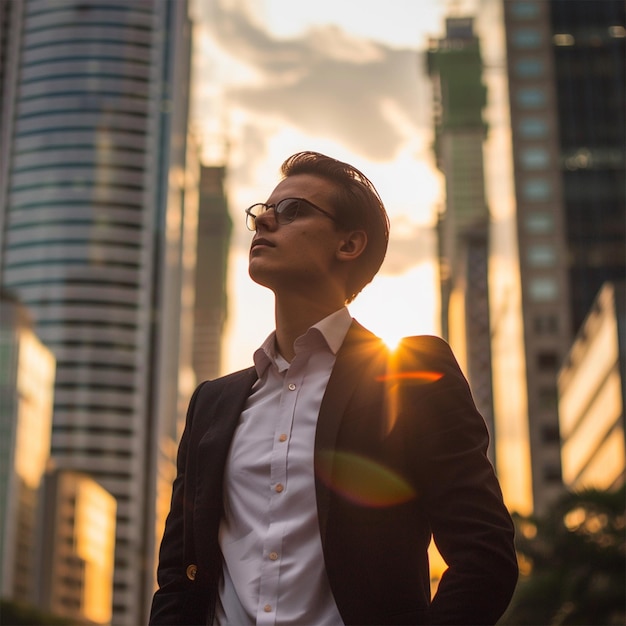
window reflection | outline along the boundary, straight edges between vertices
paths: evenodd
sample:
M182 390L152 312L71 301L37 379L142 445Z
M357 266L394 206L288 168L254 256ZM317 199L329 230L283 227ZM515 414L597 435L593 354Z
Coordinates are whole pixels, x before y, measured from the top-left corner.
M543 107L546 103L546 95L542 89L531 87L519 89L517 92L516 97L517 104L524 108L538 108Z
M536 139L545 137L548 132L548 125L546 121L542 119L534 117L523 117L518 124L518 130L521 136L527 139Z
M529 284L529 294L532 300L537 301L552 301L556 299L558 294L558 288L555 280L551 277L536 277L531 280Z
M553 214L546 212L530 212L524 215L524 224L525 228L529 233L536 234L543 234L552 233L554 224Z
M540 46L542 40L540 31L536 29L528 28L519 29L514 32L512 40L515 47L520 48L536 48Z

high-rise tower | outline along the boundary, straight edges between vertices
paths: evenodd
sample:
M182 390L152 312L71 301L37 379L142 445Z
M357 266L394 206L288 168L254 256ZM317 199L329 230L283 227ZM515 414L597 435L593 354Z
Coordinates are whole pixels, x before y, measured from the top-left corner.
M559 162L563 191L571 322L573 332L579 331L605 281L626 281L626 4L621 0L586 1L582 0L550 0L550 18L553 50L560 157Z
M507 53L521 278L533 491L536 511L543 512L562 489L556 375L579 326L587 314L604 281L624 278L626 273L625 146L624 119L625 13L623 0L511 0L503 3L507 43Z
M194 370L198 381L214 378L221 374L221 343L227 310L226 275L232 223L228 210L227 199L224 188L225 184L226 169L222 166L201 166L199 198L197 264L200 269L196 274L195 294Z
M49 454L55 368L54 358L50 350L43 346L32 330L31 323L23 307L0 293L0 597L24 603L31 602L36 591L38 576L36 556L39 496Z
M482 115L486 100L486 91L482 79L482 64L479 41L473 31L473 19L468 17L446 19L446 37L432 42L427 56L429 73L433 80L435 104L435 148L438 166L446 176L446 210L439 216L438 227L443 335L449 340L466 372L476 403L492 433L494 429L491 369L491 348L488 273L489 239L489 213L486 201L483 162L483 143L487 131ZM493 461L494 445L489 449Z
M117 512L113 612L112 623L134 625L145 622L146 597L152 584L156 453L161 431L175 436L178 369L177 346L184 223L193 208L185 204L185 171L191 34L186 0L14 0L2 4L0 14L5 32L0 39L3 84L0 174L0 275L3 288L12 292L31 312L37 334L53 352L57 361L51 452L56 468L86 472L117 498Z

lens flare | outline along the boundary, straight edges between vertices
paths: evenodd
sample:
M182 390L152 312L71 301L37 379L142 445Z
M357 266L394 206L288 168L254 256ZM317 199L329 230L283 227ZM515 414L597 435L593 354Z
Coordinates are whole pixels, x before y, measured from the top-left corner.
M382 375L376 377L376 381L381 382L407 382L415 384L427 384L437 381L443 377L443 373L431 371L409 371L407 372L393 372Z
M387 507L404 503L416 497L416 492L409 483L395 472L372 460L347 452L322 451L318 454L316 466L319 478L331 489L351 502L366 507L378 508Z
M389 434L395 426L398 418L399 410L399 393L401 386L418 386L430 384L439 380L443 377L443 373L423 370L401 371L396 369L397 364L392 357L389 361L386 373L376 376L375 381L384 383L385 387L385 420L386 433Z

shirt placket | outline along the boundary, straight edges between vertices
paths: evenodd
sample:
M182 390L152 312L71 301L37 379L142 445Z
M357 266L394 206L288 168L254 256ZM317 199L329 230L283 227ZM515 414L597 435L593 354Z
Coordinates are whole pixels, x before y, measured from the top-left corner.
M289 442L297 405L298 395L303 381L306 362L304 355L297 355L285 373L279 406L279 414L274 433L271 458L270 477L269 523L267 535L263 543L263 562L261 570L259 601L256 620L257 625L274 625L276 621L283 540L286 523L285 509L289 495L288 484Z

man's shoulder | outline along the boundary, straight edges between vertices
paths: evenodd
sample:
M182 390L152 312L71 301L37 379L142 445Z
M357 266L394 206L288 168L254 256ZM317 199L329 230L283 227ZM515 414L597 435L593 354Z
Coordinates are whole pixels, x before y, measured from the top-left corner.
M400 340L398 347L410 348L414 350L427 351L435 351L447 354L451 353L451 349L448 343L441 337L433 335L415 335L405 337Z
M257 378L255 367L250 367L213 379L202 382L197 386L192 396L189 407L191 412L201 412L208 406L214 406L218 402L228 405L233 404L237 404L244 401L248 394L250 389Z
M393 360L397 369L401 371L411 371L430 372L435 380L449 381L451 376L458 378L464 378L457 360L449 344L440 337L431 335L408 336L401 340L394 352Z
M383 350L392 353L402 353L408 350L415 353L422 353L448 357L453 354L449 345L445 340L438 336L432 335L416 335L403 337L398 343L395 348L389 348L381 338L355 320L353 320L352 328L349 335L352 342L363 345L364 344L370 345L374 349Z
M211 380L206 382L213 384L226 384L235 383L240 381L249 379L251 376L256 375L256 371L254 366L250 366L250 367L226 374L217 378Z
M252 366L251 367L243 369L212 379L201 382L197 387L194 395L205 395L219 392L226 387L244 385L252 385L257 378L256 369Z

